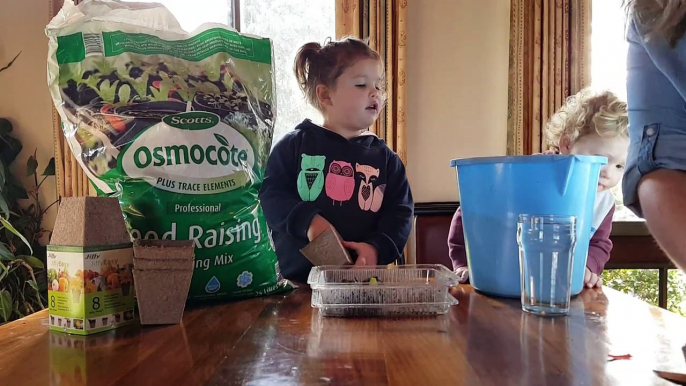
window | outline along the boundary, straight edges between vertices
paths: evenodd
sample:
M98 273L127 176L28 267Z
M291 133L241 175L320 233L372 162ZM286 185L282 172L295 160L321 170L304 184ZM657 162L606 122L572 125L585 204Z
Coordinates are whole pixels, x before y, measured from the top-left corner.
M305 43L313 41L322 43L328 37L335 38L335 0L222 0L125 0L139 2L156 2L165 5L174 15L185 30L190 31L207 22L221 23L233 26L234 6L237 8L235 14L241 16L238 31L272 39L273 43L277 104L277 115L275 123L274 143L304 119L309 118L321 124L321 116L318 111L307 104L293 73L293 62L298 48Z
M658 306L659 286L658 269L619 269L606 271L603 274L604 285L612 288L632 295L655 306ZM682 271L678 269L670 269L668 272L667 287L667 302L666 309L686 317L686 274Z
M305 43L314 41L322 43L327 38L335 38L335 0L240 0L240 28L243 32L271 38L274 44L276 74L277 112L274 144L284 134L291 130L306 117L320 124L322 117L317 110L308 105L299 87L293 72L293 62L298 49Z
M187 31L191 31L204 23L209 22L227 24L232 27L232 0L197 0L193 1L183 0L123 0L127 2L151 2L163 4L176 18L182 27Z
M625 37L626 14L622 6L623 0L593 0L592 9L591 64L592 83L594 87L610 90L625 100L627 96L626 87L626 58L628 47ZM604 285L633 295L638 298L654 305L658 304L658 288L659 282L657 269L618 269L616 270L606 270L603 274ZM667 284L667 309L686 316L686 275L679 270L670 269L668 273ZM614 217L614 221L643 221L622 205L621 185L612 190L617 200L617 209Z
M616 94L626 101L626 58L628 46L624 36L626 15L622 6L623 0L594 0L592 6L591 66L592 87L603 89L608 89ZM643 221L623 205L622 200L621 182L612 190L615 196L617 207L614 217L614 221Z

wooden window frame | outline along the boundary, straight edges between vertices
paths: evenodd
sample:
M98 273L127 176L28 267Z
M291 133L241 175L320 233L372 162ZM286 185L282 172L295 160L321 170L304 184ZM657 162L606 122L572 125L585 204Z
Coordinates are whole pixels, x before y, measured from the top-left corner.
M239 33L240 31L240 25L241 27L240 18L240 14L241 16L240 9L240 0L231 0L232 23L232 28L236 29Z

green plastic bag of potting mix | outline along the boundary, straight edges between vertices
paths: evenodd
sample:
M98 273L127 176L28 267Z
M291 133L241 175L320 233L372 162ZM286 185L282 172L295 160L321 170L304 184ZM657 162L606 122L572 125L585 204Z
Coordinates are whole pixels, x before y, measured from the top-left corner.
M190 299L232 299L257 296L292 288L291 284L282 278L258 198L271 145L276 107L272 45L269 39L240 34L224 25L205 24L191 33L185 32L168 10L159 4L124 3L108 0L87 1L77 6L68 0L45 30L49 38L48 81L52 99L62 119L64 135L77 160L100 195L118 198L132 237L144 239L191 239L195 241L196 263L189 295Z

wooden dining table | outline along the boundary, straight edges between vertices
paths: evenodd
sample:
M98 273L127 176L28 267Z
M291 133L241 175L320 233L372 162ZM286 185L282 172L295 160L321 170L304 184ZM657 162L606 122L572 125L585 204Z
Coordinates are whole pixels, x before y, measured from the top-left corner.
M430 317L383 318L322 318L310 304L311 292L305 287L283 294L234 302L187 307L181 324L156 327L131 326L86 337L74 336L48 329L46 310L0 327L0 385L366 385L590 385L619 384L638 385L671 384L657 376L654 369L686 373L686 362L682 348L686 342L686 318L652 306L612 289L586 290L573 300L569 316L545 318L521 312L519 300L488 297L475 291L468 285L453 290L459 303L445 315Z

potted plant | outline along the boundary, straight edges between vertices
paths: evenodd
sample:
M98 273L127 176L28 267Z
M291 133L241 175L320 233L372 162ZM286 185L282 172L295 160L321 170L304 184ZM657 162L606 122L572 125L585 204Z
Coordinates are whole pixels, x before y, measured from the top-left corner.
M27 159L27 176L33 177L33 186L27 190L11 172L10 168L17 158L23 146L19 140L11 135L14 128L8 119L0 118L0 324L12 320L19 318L45 308L45 302L47 287L45 268L46 249L38 243L46 231L41 225L44 215L54 203L44 208L38 199L39 189L47 179L55 174L54 157L39 177L35 153ZM19 56L19 53L7 66L0 68L0 72L7 70Z

